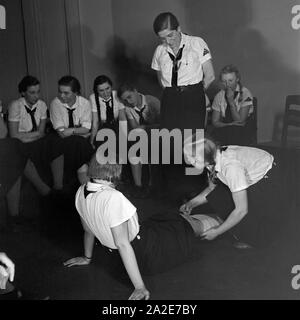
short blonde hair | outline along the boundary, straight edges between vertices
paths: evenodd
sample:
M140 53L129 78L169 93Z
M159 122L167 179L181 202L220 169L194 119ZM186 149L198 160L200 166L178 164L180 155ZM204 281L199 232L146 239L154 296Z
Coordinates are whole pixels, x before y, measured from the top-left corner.
M100 156L103 159L99 160L99 155L99 154L96 153L92 158L89 164L88 172L88 176L93 179L97 179L109 181L114 182L118 181L120 178L122 170L122 165L117 163L110 163L107 161L105 162L103 157Z

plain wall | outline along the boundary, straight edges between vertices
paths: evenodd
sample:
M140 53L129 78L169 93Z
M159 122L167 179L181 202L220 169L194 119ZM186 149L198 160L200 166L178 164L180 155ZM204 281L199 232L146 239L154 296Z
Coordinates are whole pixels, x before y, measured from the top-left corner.
M92 92L93 82L97 75L105 74L111 77L114 82L116 79L113 70L112 60L110 57L111 48L113 47L114 37L111 2L110 0L84 0L79 1L80 17L79 24L75 25L73 32L81 32L82 42L83 66L84 70L85 94L88 95Z
M0 100L2 100L4 108L7 108L12 99L16 99L18 96L17 84L21 79L27 70L26 61L24 37L21 4L21 0L1 0L0 4L6 8L6 29L0 29Z
M43 1L35 0L23 0L23 12L25 24L25 34L27 55L28 69L29 74L37 77L41 83L41 98L49 105L51 101L57 94L57 80L62 76L69 73L70 67L68 56L68 38L66 28L66 24L64 8L64 2L60 0Z

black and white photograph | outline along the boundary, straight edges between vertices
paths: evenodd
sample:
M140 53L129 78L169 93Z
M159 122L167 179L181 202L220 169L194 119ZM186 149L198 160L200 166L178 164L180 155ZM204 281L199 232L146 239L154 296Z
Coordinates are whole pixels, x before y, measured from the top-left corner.
M73 300L98 301L97 313L98 317L158 315L197 317L201 315L201 302L233 301L300 300L300 205L299 201L300 157L300 0L7 0L0 0L0 299L1 305L14 301L58 301ZM131 300L144 300L148 303L139 308Z

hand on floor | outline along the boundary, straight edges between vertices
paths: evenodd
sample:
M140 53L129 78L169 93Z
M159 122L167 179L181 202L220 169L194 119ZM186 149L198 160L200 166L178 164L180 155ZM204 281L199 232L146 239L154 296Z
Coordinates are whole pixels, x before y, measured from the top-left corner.
M77 257L70 259L63 263L64 266L69 267L75 266L78 265L86 265L90 264L91 260L87 258L82 256L83 257Z
M150 294L148 290L144 287L143 288L137 289L135 289L133 293L131 295L128 300L149 300L150 296Z

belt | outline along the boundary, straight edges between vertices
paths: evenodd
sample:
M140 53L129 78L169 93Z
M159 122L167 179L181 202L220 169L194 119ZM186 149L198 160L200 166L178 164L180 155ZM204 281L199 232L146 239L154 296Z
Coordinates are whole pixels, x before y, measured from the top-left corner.
M187 91L196 87L202 85L202 81L196 84L183 86L181 86L168 87L165 89L174 90L178 92L182 92Z

